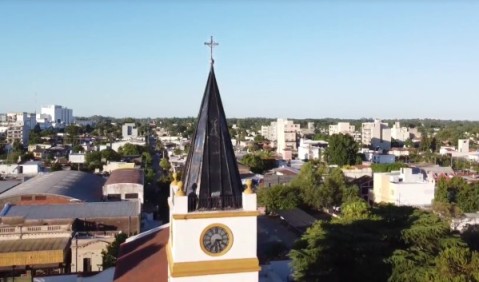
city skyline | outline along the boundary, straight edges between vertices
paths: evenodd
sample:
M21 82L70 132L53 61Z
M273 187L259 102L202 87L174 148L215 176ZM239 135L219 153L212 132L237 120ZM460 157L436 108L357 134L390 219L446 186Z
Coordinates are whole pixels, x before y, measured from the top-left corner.
M477 78L479 74L479 40L477 36L479 4L468 1L385 3L370 1L355 3L347 1L341 3L304 1L294 3L266 1L259 2L239 1L227 3L208 1L197 3L191 1L158 3L149 1L112 3L108 2L5 1L0 4L0 9L6 11L0 20L0 32L5 41L0 46L0 95L5 98L0 105L0 112L38 111L41 106L56 104L73 109L76 116L102 115L116 117L196 117L209 66L209 49L202 44L213 35L219 46L215 50L215 68L227 118L260 117L359 119L363 117L388 119L431 118L461 120L479 120L475 106L479 101Z

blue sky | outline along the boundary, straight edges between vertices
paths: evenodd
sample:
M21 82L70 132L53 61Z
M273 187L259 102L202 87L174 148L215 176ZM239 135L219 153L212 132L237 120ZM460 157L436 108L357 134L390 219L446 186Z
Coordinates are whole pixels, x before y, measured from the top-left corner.
M372 117L381 118L408 118L479 119L479 1L252 1L69 1L52 0L48 1L0 1L0 112L37 110L43 105L58 104L72 108L76 117L98 114L119 117L180 117L197 115L209 68L209 49L202 44L213 35L220 45L215 50L215 69L227 117L350 118Z

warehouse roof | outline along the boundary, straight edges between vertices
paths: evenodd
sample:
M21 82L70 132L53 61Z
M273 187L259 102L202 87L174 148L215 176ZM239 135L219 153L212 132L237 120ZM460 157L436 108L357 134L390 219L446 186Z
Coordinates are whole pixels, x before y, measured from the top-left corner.
M0 194L4 192L21 183L23 181L19 180L3 180L1 181L0 182Z
M106 182L105 185L124 183L134 183L143 185L144 184L143 179L144 178L143 174L143 170L134 168L123 168L125 169L120 169L114 170L112 171L110 176Z
M78 171L58 171L56 172L41 174L1 194L0 199L14 196L34 194L46 194L63 196L68 197L82 201L91 202L100 200L102 196L102 187L105 181L102 177L89 173Z
M11 240L4 240L0 241L0 253L26 252L37 251L60 250L65 249L70 239L71 238L47 238L43 239L33 239Z
M61 219L72 218L100 218L121 217L138 216L140 212L140 205L139 201L116 201L114 202L86 202L58 205L47 205L17 206L11 206L7 205L0 213L0 217L21 217L30 220Z

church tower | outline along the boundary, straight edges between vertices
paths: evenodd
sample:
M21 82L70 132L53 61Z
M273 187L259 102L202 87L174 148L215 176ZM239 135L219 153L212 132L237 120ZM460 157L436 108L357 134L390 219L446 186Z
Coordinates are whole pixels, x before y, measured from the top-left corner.
M174 180L171 186L173 193L169 199L170 211L170 234L167 249L170 282L209 282L222 281L234 282L238 281L251 282L258 281L259 262L257 256L257 214L256 197L251 188L251 182L245 190L242 185L216 80L212 58L211 66L190 149L181 181ZM212 40L205 44L212 48L218 44Z

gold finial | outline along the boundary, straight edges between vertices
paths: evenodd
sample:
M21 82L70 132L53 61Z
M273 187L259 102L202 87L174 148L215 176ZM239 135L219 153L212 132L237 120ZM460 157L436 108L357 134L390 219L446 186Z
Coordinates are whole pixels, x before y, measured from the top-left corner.
M171 183L172 185L177 186L178 184L178 175L175 171L172 176L173 176L173 181Z
M185 192L183 190L183 183L182 181L178 181L177 185L178 189L176 193L175 192L175 196L186 196Z
M247 188L244 191L245 194L254 194L253 190L252 189L252 181L253 180L249 179L247 181L246 179L246 184Z

